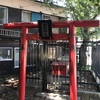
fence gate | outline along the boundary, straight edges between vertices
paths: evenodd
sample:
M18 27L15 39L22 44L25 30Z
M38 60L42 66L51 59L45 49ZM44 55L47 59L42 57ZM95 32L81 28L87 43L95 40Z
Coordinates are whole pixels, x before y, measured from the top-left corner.
M60 54L60 48L63 48L63 43L64 40L66 45L67 42L66 42L68 39L69 52L69 66L70 84L70 100L77 100L77 86L76 63L76 42L75 31L75 27L98 27L99 25L99 21L95 21L97 20L93 21L74 21L56 22L52 22L52 24L49 28L47 24L48 23L43 23L46 21L42 21L42 27L39 32L39 34L32 34L28 34L28 28L40 28L41 26L39 23L32 22L28 23L12 23L4 24L3 27L6 28L20 28L22 29L21 42L20 55L21 53L20 60L20 71L19 88L19 100L25 100L25 94L26 76L26 66L29 65L35 73L35 77L31 76L36 80L34 81L39 81L39 77L41 79L39 76L39 74L43 73L42 76L42 80L43 90L44 92L46 88L47 90L47 82L48 82L46 74L47 76L48 72L51 72L52 76L53 76L51 80L55 80L55 81L57 85L58 80L59 80L65 84L66 84L64 80L66 80L66 78L61 78L57 76L66 76L66 71L66 67L68 64L67 62L60 62L60 59L64 59L63 58L63 57L61 58L63 51L62 49L61 52L61 57ZM30 63L29 64L25 63L27 62L27 56L28 48L27 46L29 40L29 45L34 45L33 47L35 46L37 50L37 53L34 56L36 56L36 58L32 58L35 63L31 63L31 60L28 59ZM51 34L52 33L50 29L55 28L61 28L64 27L68 27L69 29L69 33L67 34L60 34L62 33L56 34ZM53 61L49 61L49 59L46 59L49 57L48 52L51 52L52 51L52 59L54 56L54 60ZM48 45L51 45L52 49L51 51L49 51L50 46ZM46 37L48 38L43 39L43 36L48 36ZM60 88L56 85L53 87L58 88ZM36 69L35 68L34 70L34 66L38 66L39 67L35 67ZM40 34L42 31L43 33L44 34ZM41 52L42 53L38 53L40 50ZM39 61L41 63L36 63ZM41 64L42 67L41 66L37 64ZM47 71L47 70L51 70L52 71ZM34 48L30 48L28 49L32 49ZM55 53L53 56L54 51ZM41 72L41 67L42 69L42 71ZM47 22L50 23L50 22L51 21ZM68 48L66 47L64 47L64 48ZM64 50L67 51L66 49ZM34 51L33 49L32 52ZM41 56L39 55L42 54ZM46 67L48 66L49 68ZM59 68L60 65L60 70ZM62 43L60 43L61 41ZM31 54L30 56L32 56ZM64 68L62 68L63 66ZM37 74L38 72L38 76ZM44 27L44 30L43 28ZM60 55L60 58L59 57ZM48 63L49 62L51 63Z
M68 46L69 42L64 40L60 40L54 41L48 40L50 41L29 41L28 44L28 50L27 69L28 67L27 74L27 84L31 85L36 85L41 86L42 84L42 91L46 92L47 91L54 91L59 92L63 90L65 93L66 89L68 91L70 90L65 88L67 87L65 86L69 85L69 74L68 76L69 68L69 50Z

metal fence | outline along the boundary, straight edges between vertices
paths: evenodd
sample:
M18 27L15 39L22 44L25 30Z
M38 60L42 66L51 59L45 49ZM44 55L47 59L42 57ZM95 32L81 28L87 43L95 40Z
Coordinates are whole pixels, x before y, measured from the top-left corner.
M69 63L68 48L68 44L67 46L68 42L66 41L51 41L47 42L35 41L31 41L30 43L29 41L28 48L29 46L28 53L28 64L27 69L28 67L27 74L27 80L28 84L32 83L32 82L37 84L38 83L42 85L42 90L44 91L49 90L51 91L58 90L60 91L61 89L67 90L70 91L67 88L68 88L70 87L66 86L68 87L64 86L67 85L65 84L69 85L69 77L68 73L69 67ZM66 89L64 88L67 87L66 88Z
M99 58L100 58L99 52L98 52L100 48L96 47L94 51L94 48L95 42L91 41L88 42L87 40L87 45L85 47L85 53L83 52L82 51L82 55L77 54L79 55L78 56L78 57L83 55L83 56L81 59L81 63L80 65L79 58L77 60L77 69L79 70L77 70L79 78L78 76L78 89L84 91L82 90L89 91L100 91L100 78L99 74L96 74L99 72L99 68L100 66L98 62L99 62ZM80 51L80 47L76 49L79 49L76 51L79 51L77 52L81 54ZM85 59L84 57L84 53L86 57ZM85 64L82 63L85 62ZM98 80L96 79L97 77L98 79Z
M92 60L93 64L92 62L92 67L100 77L100 44L99 43L95 43L93 46L92 51L93 51L92 56L93 57Z
M51 92L69 93L69 86L70 82L69 77L69 58L68 54L69 52L68 45L68 41L47 41L49 42L43 41L29 41L28 46L28 54L27 71L27 84L32 85L37 85L42 88L42 91L47 92L47 91ZM100 91L100 83L97 83L96 78L95 80L96 75L94 75L94 69L92 68L96 68L96 66L95 64L97 64L96 61L99 61L99 56L94 54L94 51L93 44L88 43L87 47L86 48L86 54L87 60L86 58L86 63L84 66L80 66L79 63L79 55L80 47L81 46L77 45L76 55L77 53L76 59L77 57L77 71L78 89L80 91L89 91L96 92ZM94 59L96 59L97 58L98 60L95 60L95 63L94 63ZM96 50L95 53L97 53Z

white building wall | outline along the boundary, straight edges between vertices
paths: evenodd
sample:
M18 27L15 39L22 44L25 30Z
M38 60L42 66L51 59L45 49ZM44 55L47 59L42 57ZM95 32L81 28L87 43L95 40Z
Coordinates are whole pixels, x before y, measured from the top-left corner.
M66 14L63 12L62 12L64 9L65 8L57 7L54 9L52 9L48 7L42 3L35 2L31 0L0 0L0 5L7 6L7 7L11 7L21 9L32 11L45 13L46 14L54 15L55 13L56 16L65 17Z

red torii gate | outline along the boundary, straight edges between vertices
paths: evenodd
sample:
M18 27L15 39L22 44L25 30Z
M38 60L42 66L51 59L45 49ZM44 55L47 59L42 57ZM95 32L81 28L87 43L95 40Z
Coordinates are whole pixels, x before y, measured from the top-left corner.
M79 99L77 97L77 75L76 71L77 73L76 62L76 42L75 31L75 27L98 27L100 24L99 20L93 20L95 21L90 20L92 21L73 21L57 22L52 22L52 27L55 28L69 27L69 32L68 36L67 34L53 34L53 36L48 40L69 40L69 60L70 62L69 61L70 71L70 100L75 100ZM28 34L28 28L38 28L38 23L36 22L23 23L19 22L20 23L12 23L4 24L3 27L7 29L16 29L14 28L20 29L18 28L22 29L21 42L21 46L20 55L21 53L20 60L20 68L19 85L19 100L25 100L25 94L26 78L26 70L27 54L27 40L42 40L40 36L38 35L40 34Z

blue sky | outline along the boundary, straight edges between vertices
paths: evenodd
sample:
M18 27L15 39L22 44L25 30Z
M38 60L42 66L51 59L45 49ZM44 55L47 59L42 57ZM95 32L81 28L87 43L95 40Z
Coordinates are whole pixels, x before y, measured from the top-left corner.
M52 0L56 2L57 2L58 5L63 6L64 6L64 1L66 0Z

